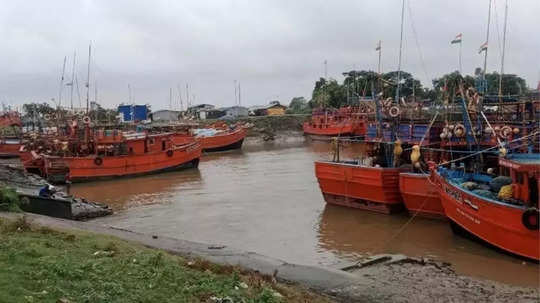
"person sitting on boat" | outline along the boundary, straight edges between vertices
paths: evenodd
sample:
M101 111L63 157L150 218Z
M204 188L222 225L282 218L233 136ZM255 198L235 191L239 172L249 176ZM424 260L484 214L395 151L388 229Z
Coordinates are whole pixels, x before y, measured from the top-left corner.
M39 194L40 197L50 198L54 193L55 191L53 187L51 185L47 184L45 186L40 189Z

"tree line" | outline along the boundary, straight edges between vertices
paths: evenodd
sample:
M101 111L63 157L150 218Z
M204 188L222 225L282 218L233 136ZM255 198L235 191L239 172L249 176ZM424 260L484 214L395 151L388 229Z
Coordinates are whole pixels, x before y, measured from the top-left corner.
M362 98L370 98L378 94L386 98L395 98L398 72L394 71L384 73L379 76L375 71L351 71L343 73L345 78L341 84L335 79L320 78L316 81L309 101L302 97L293 98L289 106L288 113L310 113L313 108L321 107L326 108L338 108L349 105ZM410 73L405 71L401 71L400 97L409 98L413 97L419 100L439 101L447 94L455 92L461 82L465 88L476 86L482 70L476 69L475 76L469 75L463 75L456 71L432 80L432 88L424 87L421 82ZM502 81L502 95L521 95L527 93L529 90L524 79L514 74L503 74ZM486 74L487 95L498 95L500 74L494 72Z

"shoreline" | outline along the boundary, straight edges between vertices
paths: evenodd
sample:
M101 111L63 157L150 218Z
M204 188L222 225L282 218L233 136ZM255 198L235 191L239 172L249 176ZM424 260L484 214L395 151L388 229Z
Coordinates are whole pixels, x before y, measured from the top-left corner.
M448 300L471 301L496 300L502 302L536 302L540 297L539 290L535 288L512 286L497 282L464 276L457 275L449 264L425 259L411 258L401 255L383 255L375 256L361 263L342 264L334 268L315 266L308 266L290 263L253 252L245 251L221 245L202 243L155 235L150 235L98 224L91 221L86 222L72 221L31 214L24 214L34 224L64 230L79 230L116 237L125 240L138 243L150 248L163 250L175 255L187 257L198 257L213 263L236 266L263 274L273 276L280 281L297 283L318 293L330 296L334 299L342 302L363 301L393 302L398 301L436 301L444 297ZM0 213L0 218L15 219L23 215L11 213Z

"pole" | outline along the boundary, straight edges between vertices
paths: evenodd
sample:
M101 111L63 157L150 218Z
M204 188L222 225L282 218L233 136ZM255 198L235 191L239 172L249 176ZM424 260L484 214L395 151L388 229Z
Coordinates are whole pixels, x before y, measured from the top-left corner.
M327 61L325 58L324 63L324 69L325 81L327 78Z
M489 0L488 19L487 26L486 43L485 41L487 48L486 46L484 62L483 79L485 82L486 78L487 58L488 54L489 44L489 35L490 29L491 9L491 4L492 0ZM486 86L486 92L484 93L487 93L487 88Z
M238 104L238 97L237 86L237 82L238 81L234 80L235 96L235 100L234 104Z
M171 111L172 109L172 88L170 88L170 94L169 107Z
M70 101L70 105L72 110L73 108L73 93L75 82L74 76L75 74L76 55L76 52L74 52L73 61L72 71L71 84Z
M180 107L180 111L183 111L183 103L181 91L180 84L177 85L179 99L180 105L179 103Z
M63 63L62 73L60 81L59 91L59 95L57 107L60 107L61 105L62 92L64 84L63 80L64 82L65 69L67 57L65 55Z
M86 114L90 113L89 112L89 100L90 94L89 96L90 84L90 70L91 52L91 44L89 44L89 52L87 72L87 80L86 85L87 89L86 108Z
M459 71L461 75L462 73L462 39L461 42L459 44Z
M402 0L401 24L400 41L399 55L398 66L397 85L395 103L398 104L399 102L399 98L400 88L401 84L400 83L402 56L402 50L403 34L404 16L405 4L405 0Z
M190 105L189 96L189 85L190 84L186 83L186 109L189 109Z
M238 86L238 96L239 94L238 102L239 107L241 104L241 85L239 81Z
M508 0L506 0L505 7L505 11L503 35L503 44L502 48L501 65L501 70L499 80L499 89L498 93L499 97L499 108L501 111L502 101L502 80L504 72L505 49L506 39L507 20L508 6Z
M129 83L128 84L128 101L130 105L132 102L132 96L131 87Z
M382 43L379 39L378 59L378 74L381 75L381 55L382 47Z

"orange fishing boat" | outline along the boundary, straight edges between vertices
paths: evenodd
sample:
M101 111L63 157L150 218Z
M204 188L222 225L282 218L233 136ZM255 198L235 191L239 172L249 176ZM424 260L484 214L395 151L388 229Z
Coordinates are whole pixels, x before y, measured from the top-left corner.
M211 126L211 128L197 129L192 129L190 133L175 133L172 138L175 144L184 144L187 142L192 141L194 137L201 144L203 152L210 152L223 151L235 149L240 149L247 133L247 129L243 126L238 126L231 128L228 125Z
M436 185L446 214L451 221L455 230L462 229L482 240L503 250L514 254L536 260L540 260L539 224L538 195L540 188L540 154L515 154L498 160L503 173L511 177L511 198L502 199L497 193L487 196L478 191L468 190L463 187L463 181L474 181L478 183L492 182L492 177L484 175L467 173L462 170L452 170L441 167L437 169L431 167L431 174Z
M60 183L70 180L76 182L117 177L132 176L174 170L184 167L197 167L201 153L201 144L192 138L191 142L186 141L183 145L175 145L173 141L173 133L152 134L140 133L126 135L114 132L113 134L107 135L100 134L94 137L96 142L84 147L94 151L83 156L71 155L65 156L61 155L37 154L32 151L33 159L24 163L26 168L35 171L37 167L41 174L51 182Z
M19 156L19 152L22 146L20 138L12 138L6 137L0 139L0 158L6 158L17 157Z
M348 135L364 136L366 132L366 115L364 114L353 112L351 108L343 108L335 112L316 112L312 115L311 119L303 124L303 129L304 133L309 135L330 136L350 136Z
M401 170L397 168L371 167L360 165L353 161L344 162L317 161L315 164L315 172L320 188L327 203L368 210L389 214L403 210L403 205L399 187L399 175Z
M242 145L247 132L246 128L242 127L236 127L235 129L231 129L220 131L212 135L207 136L203 135L196 136L196 138L201 144L204 152L210 152L223 151L235 149L240 149Z
M399 178L399 186L401 195L406 208L412 214L418 213L416 214L423 217L446 219L446 216L441 203L437 189L429 179L430 175L429 174L415 173L400 173Z

